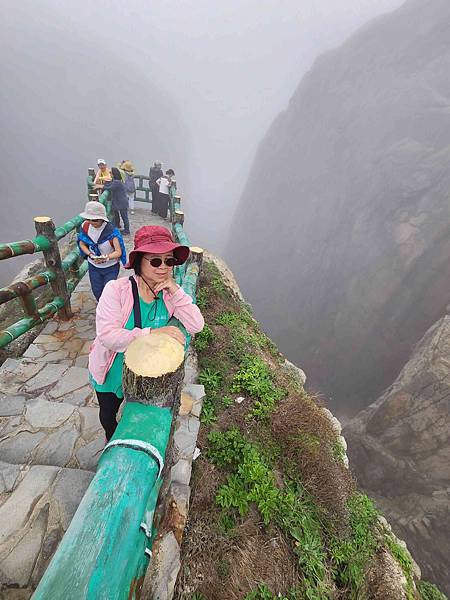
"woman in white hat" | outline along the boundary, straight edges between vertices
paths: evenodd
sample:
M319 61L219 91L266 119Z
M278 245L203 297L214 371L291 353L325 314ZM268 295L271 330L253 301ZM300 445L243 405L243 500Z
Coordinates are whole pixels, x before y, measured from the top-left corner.
M105 182L112 180L112 175L111 171L107 166L105 159L98 159L97 164L99 168L95 177L93 184L95 189L101 189Z
M89 276L92 290L95 297L98 301L107 282L118 278L120 266L119 259L124 265L126 261L126 251L122 237L118 229L108 221L104 205L96 201L90 201L86 203L85 210L79 215L86 220L82 223L77 239L79 251L88 261Z

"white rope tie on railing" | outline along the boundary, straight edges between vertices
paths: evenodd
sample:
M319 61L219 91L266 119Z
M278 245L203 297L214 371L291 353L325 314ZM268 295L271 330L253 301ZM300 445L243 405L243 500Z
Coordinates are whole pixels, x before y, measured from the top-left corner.
M116 440L113 440L108 443L103 450L103 453L109 449L113 447L121 446L130 448L135 450L142 451L149 455L157 461L159 469L158 476L159 478L161 474L164 466L164 460L157 448L153 446L153 445L143 441L134 439L120 439Z

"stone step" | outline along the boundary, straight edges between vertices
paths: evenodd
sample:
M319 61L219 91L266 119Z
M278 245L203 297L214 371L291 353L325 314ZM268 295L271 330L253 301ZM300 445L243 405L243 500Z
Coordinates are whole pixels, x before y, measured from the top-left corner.
M0 461L0 598L28 599L44 572L50 559L66 530L93 476L93 472L82 470L38 465L30 467L22 464L10 464Z
M46 363L42 361L23 358L19 359L8 358L0 368L0 394L5 396L10 395L21 395L28 399L40 396L50 401L63 402L80 406L85 405L96 405L95 394L89 382L89 373L86 367L78 367L61 364Z
M79 468L94 471L99 457L104 445L104 434L98 418L98 408L93 406L76 406L68 403L47 401L43 396L31 399L20 395L0 397L0 457L9 463L33 465L51 465L61 467Z

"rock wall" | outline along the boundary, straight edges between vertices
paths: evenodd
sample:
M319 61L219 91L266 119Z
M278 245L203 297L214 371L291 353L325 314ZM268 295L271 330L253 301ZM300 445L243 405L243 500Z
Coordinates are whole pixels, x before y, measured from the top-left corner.
M361 486L373 496L399 535L406 540L410 549L420 564L425 577L439 584L446 593L450 593L450 574L448 568L450 552L450 438L449 415L450 381L450 316L445 316L428 330L394 384L376 401L347 425L344 432L348 442L351 464Z
M277 117L259 147L248 182L234 218L227 257L258 317L283 352L307 371L310 384L326 392L337 415L354 413L374 400L397 376L412 348L430 326L443 315L450 296L450 230L449 209L450 169L450 3L446 0L409 0L399 10L371 21L341 47L322 56L303 79L285 111Z

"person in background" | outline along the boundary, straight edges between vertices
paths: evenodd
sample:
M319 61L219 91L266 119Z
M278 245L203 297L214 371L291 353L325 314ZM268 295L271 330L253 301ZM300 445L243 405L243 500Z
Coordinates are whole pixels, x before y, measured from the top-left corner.
M168 175L169 181L169 188L172 189L176 190L176 182L175 173L173 169L168 169L166 172L167 177Z
M161 176L157 181L159 188L158 209L158 213L161 218L167 219L167 213L169 205L170 197L169 193L170 183L170 178L166 171L166 174Z
M77 241L80 254L88 260L89 277L93 293L98 302L105 286L108 281L117 279L120 267L119 258L125 265L126 261L126 252L122 237L119 231L109 222L104 205L96 201L89 201L80 216L85 219L79 231Z
M123 183L120 171L117 167L112 167L111 171L113 180L109 182L105 182L104 187L107 190L111 191L111 201L114 217L114 223L118 228L120 225L120 217L122 217L123 227L122 233L125 235L130 235L130 230L128 214L128 198L124 183Z
M203 329L204 321L201 312L186 292L176 284L172 274L174 265L184 264L189 254L189 248L175 243L170 233L165 227L155 226L143 226L135 233L134 248L130 254L128 263L125 268L134 270L134 275L108 283L97 307L96 316L96 336L89 355L89 369L90 377L98 399L100 421L105 431L106 441L110 440L117 426L116 415L123 400L122 373L124 353L129 345L136 337L164 333L169 335L182 344L186 342L179 328L167 325L172 315L179 320L190 334L198 333Z
M134 178L134 167L130 160L126 160L121 162L121 167L125 176L124 183L128 198L128 207L131 214L134 214L134 205L136 192L136 188Z
M106 181L111 181L112 177L111 170L107 166L107 162L103 159L98 159L97 164L99 168L94 179L93 186L94 184L94 189L102 189L102 187Z
M159 210L159 186L157 181L163 174L160 161L155 161L154 166L150 168L149 175L149 183L152 194L152 213L158 214Z

